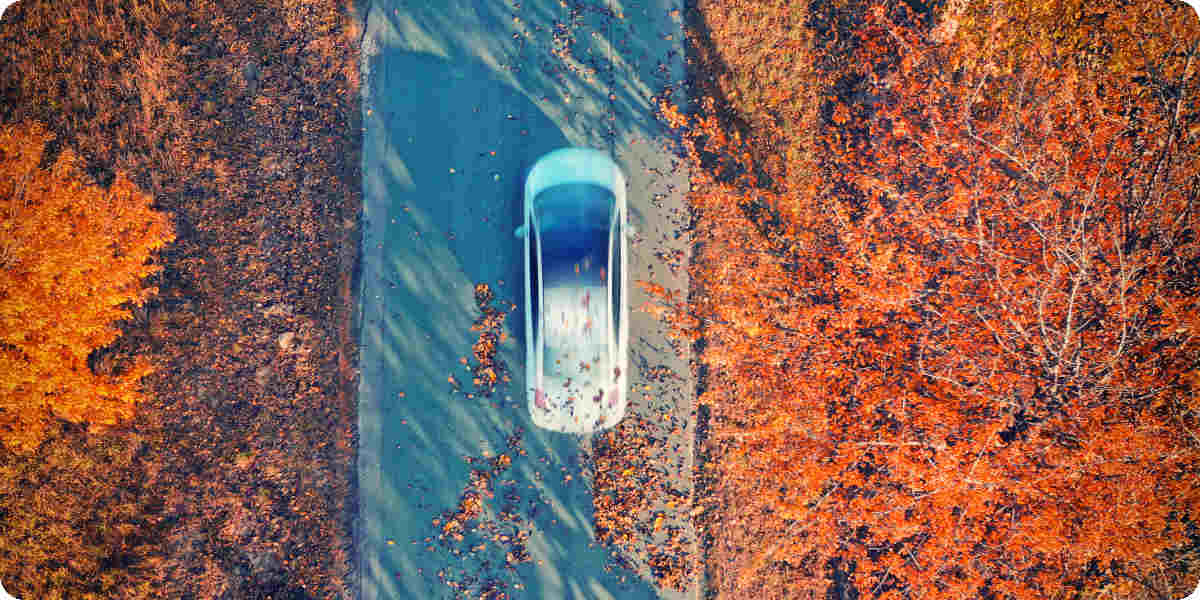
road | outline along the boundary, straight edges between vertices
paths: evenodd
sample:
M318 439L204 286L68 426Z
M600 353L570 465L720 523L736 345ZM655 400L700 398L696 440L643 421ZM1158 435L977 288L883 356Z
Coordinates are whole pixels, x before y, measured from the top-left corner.
M630 252L630 281L651 280L669 289L686 290L686 258L690 246L683 209L687 175L676 162L653 112L653 98L671 87L676 103L683 103L682 0L572 2L556 0L379 0L360 10L366 26L362 45L364 144L363 260L360 292L359 487L360 519L357 529L361 598L448 598L460 591L503 590L515 598L699 598L699 585L683 594L655 590L643 567L615 567L612 555L595 541L589 477L585 469L591 438L544 431L532 425L525 399L521 247L512 233L520 218L522 174L542 154L567 145L608 149L629 176L629 217L640 233ZM654 318L633 309L631 316L632 411L661 419L664 409L689 425L670 442L680 448L672 463L679 488L691 489L693 384L684 358L674 356ZM499 355L507 364L513 380L488 399L474 393L465 364L479 335L470 328L479 315L473 286L486 282L509 311ZM472 489L481 491L476 533L454 529L446 520ZM664 367L680 377L668 388L645 377L650 368ZM631 293L634 309L647 298L635 287ZM512 459L480 472L501 453Z

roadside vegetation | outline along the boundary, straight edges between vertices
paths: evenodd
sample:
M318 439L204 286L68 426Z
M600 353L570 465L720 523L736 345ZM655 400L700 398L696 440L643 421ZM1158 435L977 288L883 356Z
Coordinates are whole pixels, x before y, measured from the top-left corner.
M689 19L689 55L698 106L690 115L664 104L661 118L677 129L694 165L690 201L695 238L689 299L660 297L652 309L698 351L705 423L700 505L709 587L716 598L868 598L1154 599L1186 597L1200 576L1200 352L1200 213L1200 25L1186 4L1125 2L909 3L897 0L837 0L825 3L698 1Z
M151 198L122 176L107 191L85 181L72 151L63 151L50 169L37 169L51 135L36 124L0 129L0 192L8 201L0 214L0 339L0 442L21 453L35 450L52 426L46 408L70 421L104 428L132 415L135 405L146 400L137 388L141 379L153 370L144 356L120 376L94 373L88 365L89 355L114 341L121 333L114 323L132 316L122 305L142 305L157 290L141 288L142 279L161 270L161 266L149 263L152 253L173 239L168 218L150 207Z
M360 133L357 24L351 7L328 1L194 2L120 0L113 2L23 0L8 8L0 25L0 131L4 140L0 181L0 314L1 332L0 580L18 598L344 598L352 588L356 413L351 281L358 239Z

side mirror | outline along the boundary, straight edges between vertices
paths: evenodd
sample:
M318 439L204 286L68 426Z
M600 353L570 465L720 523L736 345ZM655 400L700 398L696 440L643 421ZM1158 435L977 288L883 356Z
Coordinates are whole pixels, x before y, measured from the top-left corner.
M523 225L516 228L514 232L514 236L518 238L524 238L527 230L527 225Z

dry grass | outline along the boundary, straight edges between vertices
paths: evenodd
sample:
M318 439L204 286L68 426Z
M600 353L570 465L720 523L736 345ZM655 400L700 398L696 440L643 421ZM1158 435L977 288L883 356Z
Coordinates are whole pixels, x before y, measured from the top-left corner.
M1194 548L1176 552L1169 552L1156 559L1147 561L1145 565L1128 565L1107 583L1096 589L1087 591L1079 595L1078 600L1161 600L1165 599L1174 600L1187 597L1197 589L1197 580L1200 575L1200 550Z
M815 182L819 103L826 83L816 68L814 36L808 25L809 11L807 3L784 0L767 0L759 2L731 2L720 0L698 0L696 13L689 20L691 48L695 63L693 78L727 115L730 129L740 132L749 142L756 163L780 192L809 190Z
M82 157L90 175L106 186L119 170L154 197L155 206L170 213L179 238L161 254L164 271L146 284L159 287L160 297L137 310L117 343L94 356L95 369L120 369L138 355L149 358L161 371L143 381L151 399L131 422L98 436L67 423L30 458L0 453L0 575L9 591L22 598L350 597L353 587L353 520L355 513L355 344L350 333L351 281L358 243L360 128L357 71L358 24L349 6L329 0L239 2L143 0L22 1L9 8L0 27L0 123L41 122L57 135L43 163L70 147ZM286 332L295 343L284 350L277 341Z

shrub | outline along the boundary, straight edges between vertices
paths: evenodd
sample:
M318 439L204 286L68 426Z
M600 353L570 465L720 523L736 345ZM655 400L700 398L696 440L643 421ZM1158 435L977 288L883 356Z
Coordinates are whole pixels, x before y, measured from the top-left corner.
M151 253L175 238L167 216L150 208L151 199L120 173L107 190L88 180L74 152L64 150L49 169L39 168L47 142L55 136L38 123L0 127L0 440L16 451L30 451L38 446L55 416L72 422L111 425L132 415L133 408L142 398L137 382L154 369L141 357L122 374L96 375L88 366L88 355L121 336L115 322L132 317L126 304L142 305L158 289L141 287L141 279L162 268L148 263Z

